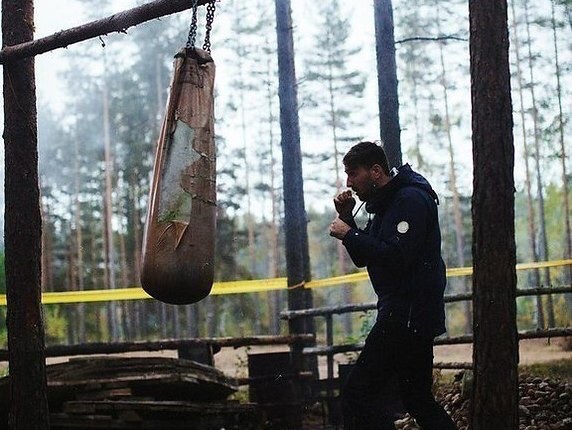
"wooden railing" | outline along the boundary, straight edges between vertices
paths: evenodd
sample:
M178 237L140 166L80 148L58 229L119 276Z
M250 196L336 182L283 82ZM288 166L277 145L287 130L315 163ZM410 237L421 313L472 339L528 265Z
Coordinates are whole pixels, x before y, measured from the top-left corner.
M333 316L349 313L370 311L376 309L376 303L363 303L346 305L324 307L300 310L284 311L279 314L282 320L291 320L299 318L307 318L324 317L326 327L326 346L318 346L306 347L301 351L305 355L310 355L326 356L327 364L327 379L331 382L334 378L334 354L360 351L363 347L364 343L357 343L334 345ZM566 327L564 328L556 328L518 332L519 339L566 337L572 336L572 328ZM572 286L564 286L560 287L521 289L516 290L516 296L535 296L539 295L572 293ZM473 343L473 335L462 335L464 336L445 337L435 339L435 345L464 344ZM468 369L472 368L472 363L454 363L434 363L434 368L449 369ZM472 300L472 294L445 295L446 303Z

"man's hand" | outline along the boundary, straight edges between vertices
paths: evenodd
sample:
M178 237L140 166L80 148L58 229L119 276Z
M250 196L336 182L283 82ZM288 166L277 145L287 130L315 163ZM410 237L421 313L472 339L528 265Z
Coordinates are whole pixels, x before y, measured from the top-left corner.
M334 198L334 202L335 208L338 214L345 217L351 217L352 212L356 204L356 201L352 194L351 190L347 190L342 192Z
M330 236L332 236L338 239L342 240L347 233L351 230L351 227L343 221L338 217L336 217L331 224L330 229Z

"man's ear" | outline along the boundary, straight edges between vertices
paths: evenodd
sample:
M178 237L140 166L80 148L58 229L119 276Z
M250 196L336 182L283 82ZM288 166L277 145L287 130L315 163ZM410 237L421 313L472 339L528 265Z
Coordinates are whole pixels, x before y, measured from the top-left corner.
M377 180L381 178L383 174L383 170L380 164L374 164L370 169L371 174L373 179Z

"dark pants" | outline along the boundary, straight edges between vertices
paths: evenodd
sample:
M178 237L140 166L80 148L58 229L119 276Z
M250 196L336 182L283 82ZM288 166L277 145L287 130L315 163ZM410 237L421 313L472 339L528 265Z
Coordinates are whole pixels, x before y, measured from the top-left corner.
M386 411L379 397L384 387L393 376L397 375L399 390L404 407L416 420L423 430L455 430L456 426L443 408L436 402L432 393L433 338L419 335L406 327L395 323L377 322L367 337L364 347L342 390L342 399L344 418L344 430L395 430L393 414Z

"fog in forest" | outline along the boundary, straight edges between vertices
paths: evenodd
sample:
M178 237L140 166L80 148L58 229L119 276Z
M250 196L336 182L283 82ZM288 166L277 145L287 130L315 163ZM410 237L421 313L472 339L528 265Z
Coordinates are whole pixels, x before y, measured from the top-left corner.
M111 34L36 57L40 179L43 226L43 291L66 291L110 288L110 276L118 287L138 287L140 248L147 205L154 149L165 107L174 54L185 45L189 31L190 10L129 28L125 34ZM216 281L285 277L283 185L282 178L274 1L218 1L211 38L213 55L217 68L215 92L215 126L217 153L217 216ZM295 52L304 182L312 278L319 279L356 271L348 257L339 257L336 242L328 236L328 226L334 216L332 197L346 186L340 157L359 140L379 140L376 57L372 2L292 0ZM468 14L467 1L399 0L393 1L402 150L403 160L428 178L439 195L444 257L448 267L471 266L471 210L472 176ZM560 260L566 256L566 245L564 193L570 191L572 165L570 140L572 41L569 2L552 1L510 1L509 16L515 156L517 261ZM202 304L176 308L146 301L129 302L117 311L124 324L118 336L124 339L279 332L286 327L277 323L277 313L286 307L285 292L210 297ZM112 337L104 320L110 311L105 304L53 305L46 308L47 343L106 340ZM135 1L36 0L36 39L136 6ZM519 272L519 287L565 284L565 271L560 267L535 275L530 271ZM105 172L111 173L112 255L104 255ZM520 298L518 319L520 328L538 327L540 313L534 298ZM547 322L562 326L570 325L570 311L561 295L546 304ZM453 304L448 322L451 335L467 331L467 310L463 304ZM341 304L343 286L314 290L315 306ZM349 299L355 303L375 300L368 282L352 287ZM470 277L450 278L447 293L465 292L471 286ZM198 47L204 36L204 8L199 8ZM105 164L105 135L109 136L109 163ZM363 225L367 217L363 210L357 217ZM355 316L354 331L363 322ZM190 328L193 318L202 323ZM124 315L137 315L130 323Z

